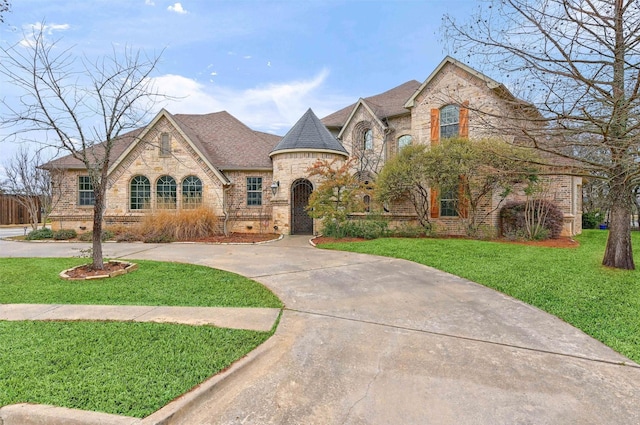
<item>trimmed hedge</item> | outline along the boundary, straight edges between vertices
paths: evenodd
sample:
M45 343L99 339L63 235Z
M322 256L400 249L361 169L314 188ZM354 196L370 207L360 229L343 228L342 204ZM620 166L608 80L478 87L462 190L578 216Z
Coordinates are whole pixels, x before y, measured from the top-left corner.
M75 230L71 229L61 229L53 233L53 239L56 240L67 240L72 239L77 237L77 233Z
M49 239L53 238L54 233L51 229L47 228L42 228L29 232L27 235L25 239L28 240L36 240Z

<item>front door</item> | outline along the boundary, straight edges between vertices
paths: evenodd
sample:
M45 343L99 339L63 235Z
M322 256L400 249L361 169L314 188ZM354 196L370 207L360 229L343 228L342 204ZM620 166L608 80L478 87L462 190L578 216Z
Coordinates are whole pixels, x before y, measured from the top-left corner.
M291 234L313 234L313 219L308 214L306 210L313 187L310 181L305 179L301 179L294 182L291 188L292 199L291 208Z

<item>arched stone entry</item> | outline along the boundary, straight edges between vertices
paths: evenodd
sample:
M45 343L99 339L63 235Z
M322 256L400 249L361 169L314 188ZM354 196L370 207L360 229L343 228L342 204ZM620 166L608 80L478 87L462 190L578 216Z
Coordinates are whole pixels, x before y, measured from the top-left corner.
M306 210L313 187L312 183L306 179L298 179L291 185L291 234L313 234L313 220L308 214Z

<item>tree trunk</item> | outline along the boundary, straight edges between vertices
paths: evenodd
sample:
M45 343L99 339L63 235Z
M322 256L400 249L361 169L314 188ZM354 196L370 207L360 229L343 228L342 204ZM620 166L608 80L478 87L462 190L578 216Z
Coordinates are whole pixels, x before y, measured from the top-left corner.
M631 231L631 210L628 203L621 199L617 202L612 202L610 212L609 234L603 261L604 266L612 267L621 269L634 270L635 268L632 252Z
M93 219L92 258L92 267L95 269L103 270L104 266L102 248L102 224L106 198L105 196L106 188L105 184L100 183L98 189L94 191L95 199Z

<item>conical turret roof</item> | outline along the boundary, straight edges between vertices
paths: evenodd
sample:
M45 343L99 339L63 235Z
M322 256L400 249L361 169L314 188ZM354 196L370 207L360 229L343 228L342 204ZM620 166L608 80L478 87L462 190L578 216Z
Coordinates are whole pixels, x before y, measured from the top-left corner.
M283 151L301 150L306 151L329 151L348 156L348 153L342 145L327 129L310 108L289 131L275 147L271 152L270 156Z

